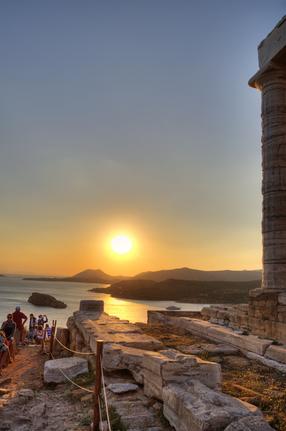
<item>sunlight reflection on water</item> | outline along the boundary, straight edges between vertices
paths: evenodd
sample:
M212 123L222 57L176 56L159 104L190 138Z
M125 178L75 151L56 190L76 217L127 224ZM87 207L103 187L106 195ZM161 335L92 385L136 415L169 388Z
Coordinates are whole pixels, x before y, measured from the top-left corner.
M198 304L180 303L172 301L152 301L130 300L118 299L102 293L97 293L89 292L89 289L102 285L91 283L46 282L22 280L21 278L11 277L0 277L0 324L4 320L8 312L13 311L16 305L20 305L25 314L33 313L37 315L42 314L48 314L49 320L58 319L58 326L66 326L67 319L75 311L79 309L79 302L83 299L93 299L104 300L105 304L105 310L108 314L116 316L122 319L126 319L132 322L146 322L147 318L147 310L165 309L171 305L175 305L179 307L183 310L188 310L197 311L201 310L204 304ZM54 309L47 307L36 307L26 301L33 292L46 293L54 296L67 304L67 309Z

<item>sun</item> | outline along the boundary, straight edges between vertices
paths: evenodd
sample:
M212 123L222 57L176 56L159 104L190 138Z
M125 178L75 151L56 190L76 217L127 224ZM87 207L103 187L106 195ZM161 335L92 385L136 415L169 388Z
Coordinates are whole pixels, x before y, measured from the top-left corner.
M111 247L114 252L120 255L126 254L130 252L132 248L132 242L127 236L123 235L119 235L111 239Z

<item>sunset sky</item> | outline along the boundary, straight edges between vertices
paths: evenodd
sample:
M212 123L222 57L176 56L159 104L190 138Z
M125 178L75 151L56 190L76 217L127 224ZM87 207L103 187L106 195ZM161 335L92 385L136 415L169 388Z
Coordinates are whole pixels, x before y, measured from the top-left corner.
M286 1L278 0L178 0L34 1L1 2L0 25L1 92L0 115L0 200L0 273L72 274L87 268L100 268L112 274L133 274L141 271L186 266L202 269L252 269L261 267L261 246L260 223L261 215L260 94L247 86L247 81L257 70L257 45L266 36L285 13ZM117 255L111 250L110 241L117 234L125 234L132 240L133 249L125 255Z

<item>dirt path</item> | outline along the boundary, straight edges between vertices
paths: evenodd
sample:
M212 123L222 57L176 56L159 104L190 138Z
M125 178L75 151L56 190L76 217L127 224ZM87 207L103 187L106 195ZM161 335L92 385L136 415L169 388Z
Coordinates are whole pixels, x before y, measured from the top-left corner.
M72 388L64 383L52 388L45 387L43 383L43 366L47 356L40 353L38 346L27 346L20 349L16 357L15 361L3 370L3 375L0 379L0 431L55 431L62 430L85 431L89 429L90 415L91 399L86 402L79 402L84 393L73 397Z

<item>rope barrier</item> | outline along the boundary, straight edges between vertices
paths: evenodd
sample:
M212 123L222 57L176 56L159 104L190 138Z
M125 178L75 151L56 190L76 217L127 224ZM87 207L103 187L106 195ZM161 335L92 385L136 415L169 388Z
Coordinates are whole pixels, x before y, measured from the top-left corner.
M63 348L72 353L80 355L94 355L94 353L92 352L81 352L73 350L64 345L56 336L54 338Z
M110 419L109 414L108 403L106 391L105 384L104 373L102 363L101 361L101 367L102 383L103 391L105 406L107 420L108 426L109 431L112 431Z
M99 408L99 412L100 420L99 426L101 430L102 431L103 431L103 425L102 427L103 422L102 419L102 415L101 410L102 410L100 397L98 397Z
M94 394L94 391L90 390L79 385L73 381L59 368L57 368L62 374L71 384L84 391L88 393ZM52 356L53 361L55 359L53 355Z

